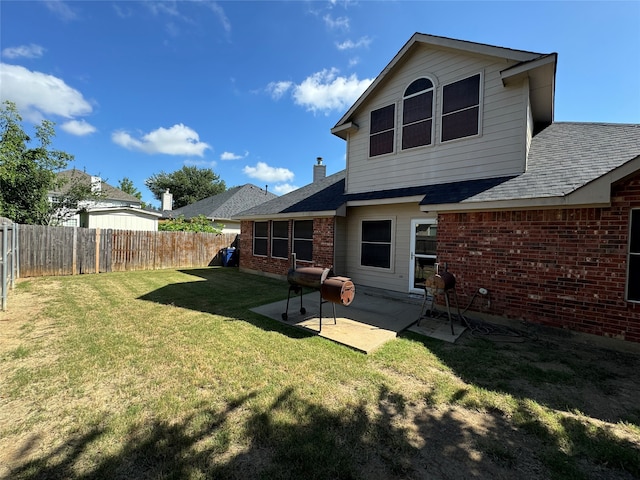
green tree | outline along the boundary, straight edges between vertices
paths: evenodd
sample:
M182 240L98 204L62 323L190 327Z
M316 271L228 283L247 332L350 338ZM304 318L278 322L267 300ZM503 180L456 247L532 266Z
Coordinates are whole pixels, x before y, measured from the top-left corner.
M172 193L174 202L174 208L179 208L211 196L226 192L226 187L224 181L212 170L207 168L203 169L193 166L183 166L182 169L169 173L162 172L153 175L145 180L145 184L154 195L155 198L161 201L162 195L167 189Z
M17 223L34 224L46 224L50 222L52 213L56 207L49 202L48 192L60 187L56 172L66 167L69 161L73 160L73 156L63 151L50 149L55 132L53 122L45 120L35 127L35 138L38 144L30 148L31 138L23 131L21 124L22 120L13 101L4 101L0 110L0 215L10 218Z
M134 196L140 200L142 208L147 208L147 204L142 201L142 194L135 186L132 180L127 177L124 177L118 181L119 189L126 193Z
M196 232L219 233L223 232L221 226L217 225L212 225L211 221L202 215L189 219L185 219L183 215L176 218L161 222L158 227L158 230L163 231L181 231Z

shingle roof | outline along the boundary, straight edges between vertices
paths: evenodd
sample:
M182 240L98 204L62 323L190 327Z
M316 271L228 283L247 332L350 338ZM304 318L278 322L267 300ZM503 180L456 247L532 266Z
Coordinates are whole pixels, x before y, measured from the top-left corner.
M72 182L76 181L86 185L90 185L92 176L80 170L74 169L62 171L56 174L67 181L59 191L55 191L51 193L66 193L71 186ZM141 202L138 198L110 185L104 181L101 181L101 190L105 197L105 199L111 200L115 200L134 203L140 206Z
M270 200L278 198L276 195L252 184L245 184L245 185L232 188L220 194L209 197L189 205L170 211L164 211L165 217L177 217L183 214L185 218L190 218L202 215L210 219L230 219L240 212Z
M420 196L425 195L419 205L463 204L469 202L505 201L565 196L640 156L640 125L573 123L553 123L532 139L526 172L520 175L491 178L350 194L344 194L345 170L306 186L249 210L240 213L238 217L261 217L291 213L335 211L348 201L361 201Z
M269 201L250 209L238 213L234 218L252 218L270 215L309 212L333 212L344 204L344 187L345 171L343 170Z
M640 156L640 125L581 123L558 122L551 125L534 137L531 144L526 172L467 198L463 202L478 202L567 196L571 193L630 161ZM426 197L422 204L433 203Z

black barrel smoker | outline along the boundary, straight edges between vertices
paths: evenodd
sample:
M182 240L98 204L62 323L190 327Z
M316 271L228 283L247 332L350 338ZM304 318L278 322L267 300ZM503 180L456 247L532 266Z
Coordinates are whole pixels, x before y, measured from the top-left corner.
M282 315L283 320L288 320L288 312L291 295L293 293L300 296L300 314L304 315L307 312L302 303L303 288L307 288L319 291L320 295L320 310L319 314L320 330L322 329L322 304L329 301L333 307L333 314L334 324L337 323L336 316L335 305L340 304L346 306L351 304L355 295L355 287L350 278L339 276L334 276L331 269L318 267L307 267L295 268L295 256L292 262L294 267L290 269L287 276L289 287L286 310Z

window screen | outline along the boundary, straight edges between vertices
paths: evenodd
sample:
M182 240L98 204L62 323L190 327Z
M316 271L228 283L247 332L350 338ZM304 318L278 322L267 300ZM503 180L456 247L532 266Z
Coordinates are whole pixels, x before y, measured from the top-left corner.
M362 228L361 255L361 265L382 268L391 268L391 251L392 229L392 220L375 220L373 221L362 221Z
M631 301L636 301L640 302L640 209L635 209L631 211L629 239L628 272L627 283L627 299Z
M393 104L371 112L370 143L370 155L371 157L393 152L394 140L395 116L395 105Z
M442 141L446 141L479 134L480 75L478 74L473 76L445 86L443 89L442 124Z
M304 220L302 221L294 221L293 236L293 250L296 254L297 260L309 261L313 260L313 220Z
M289 221L272 221L272 245L271 256L278 258L288 258L289 241L288 240L288 229Z
M268 231L268 222L254 222L254 228L253 251L254 255L267 256Z
M402 149L406 149L424 145L430 145L431 141L433 102L433 83L424 77L415 81L406 89L403 101Z

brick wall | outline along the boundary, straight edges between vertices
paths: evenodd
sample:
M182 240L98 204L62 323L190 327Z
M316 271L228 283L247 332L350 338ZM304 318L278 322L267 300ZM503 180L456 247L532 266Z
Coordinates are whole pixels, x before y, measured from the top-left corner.
M612 204L610 208L559 209L542 210L440 214L438 220L438 261L447 263L449 269L457 278L457 292L461 305L466 306L479 287L490 290L490 309L484 301L475 301L473 307L494 314L597 335L640 342L640 304L625 302L629 215L631 207L640 207L640 174L612 188Z
M263 272L268 274L285 276L290 268L290 261L286 259L272 258L271 253L271 245L268 241L268 251L267 256L253 256L253 221L241 221L240 246L240 268L255 271ZM298 266L315 266L328 268L333 266L334 252L334 227L335 223L333 217L313 219L313 262L298 262ZM292 249L292 229L293 221L289 220L289 257ZM269 240L271 237L271 225L269 221Z

